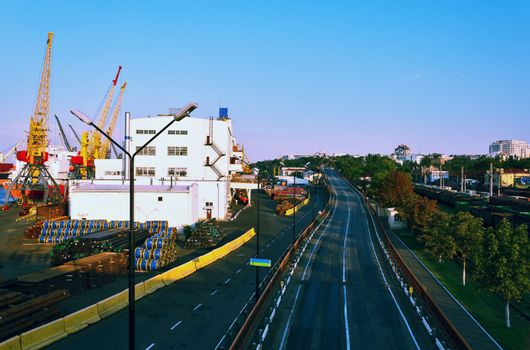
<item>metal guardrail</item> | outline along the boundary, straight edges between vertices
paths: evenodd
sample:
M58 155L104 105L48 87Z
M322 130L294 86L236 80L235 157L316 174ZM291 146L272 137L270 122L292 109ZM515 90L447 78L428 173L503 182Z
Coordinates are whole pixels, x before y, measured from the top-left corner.
M269 271L264 280L260 284L260 289L264 283L267 283L257 303L254 302L255 298L254 293L233 322L225 335L218 344L215 349L224 349L227 344L229 344L229 350L242 349L248 341L248 337L252 334L251 330L255 327L256 323L259 319L264 307L266 304L276 283L287 269L291 258L311 231L319 221L327 216L333 199L331 195L325 208L315 220L309 224L299 236L296 241L287 248L275 264ZM332 193L328 184L326 187L328 193Z
M371 214L378 226L383 238L384 243L391 255L393 260L401 271L405 276L409 283L414 288L414 293L420 297L424 305L429 309L430 313L438 324L442 327L450 341L459 349L471 350L471 347L435 302L426 290L403 260L392 243L385 228L378 215L368 202L366 197L362 191L361 191L341 174L341 176L361 197L365 206L369 209Z

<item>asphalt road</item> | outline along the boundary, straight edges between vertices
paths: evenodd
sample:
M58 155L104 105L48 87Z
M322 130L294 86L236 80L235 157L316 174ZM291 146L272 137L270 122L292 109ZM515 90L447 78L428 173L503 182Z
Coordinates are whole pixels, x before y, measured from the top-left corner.
M425 329L415 316L409 303L404 301L404 293L399 291L377 246L366 212L361 203L360 198L334 170L327 169L326 172L330 180L336 199L327 219L315 233L300 261L293 278L295 282L289 285L290 293L286 294L283 308L278 309L277 321L272 324L271 331L263 348L285 349L433 349L433 343Z
M136 315L137 349L214 349L242 308L252 296L255 290L255 268L247 265L249 258L255 256L255 236L251 241L219 261L178 282L161 289L137 302L136 307ZM48 347L50 349L127 349L127 312L124 310ZM276 261L292 241L292 217L279 217L274 215L275 203L262 195L262 215L260 240L261 244L261 256ZM300 231L312 221L312 205L303 207L297 217L297 227ZM326 200L323 196L317 196L316 208L323 208ZM249 223L253 221L251 217L255 212L252 208L240 214L249 216ZM264 269L260 276L266 275Z

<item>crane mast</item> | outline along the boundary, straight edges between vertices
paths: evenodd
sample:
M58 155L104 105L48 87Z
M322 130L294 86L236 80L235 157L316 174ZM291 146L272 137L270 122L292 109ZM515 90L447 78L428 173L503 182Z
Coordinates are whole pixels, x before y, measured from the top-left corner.
M106 132L111 138L115 127L118 115L120 110L124 92L127 84L125 81L121 87L119 95L113 110L112 117L109 124L108 128ZM105 139L102 146L101 154L105 159L109 153L111 143L109 139Z
M46 148L48 145L48 125L47 120L50 110L50 98L49 94L51 74L51 64L52 44L54 33L49 31L48 35L46 52L38 91L36 103L30 122L30 127L27 144L27 157L26 161L31 164L43 164L46 160Z
M101 136L98 131L94 130L90 132L89 141L88 145L87 152L86 166L93 166L93 159L101 159L106 157L106 153L102 153L102 149ZM112 83L107 95L104 105L97 122L97 126L102 129L106 126L107 120L111 104L114 94L115 87L117 83L122 66L119 66L116 76Z

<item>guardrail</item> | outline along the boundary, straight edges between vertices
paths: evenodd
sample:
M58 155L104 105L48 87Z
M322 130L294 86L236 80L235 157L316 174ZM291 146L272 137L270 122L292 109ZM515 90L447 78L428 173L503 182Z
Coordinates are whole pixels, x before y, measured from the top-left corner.
M29 350L40 349L53 343L69 335L77 332L127 307L128 303L128 290L126 289L120 292L78 311L6 340L0 344L0 350ZM135 285L135 301L159 289L186 277L198 270L205 267L232 252L250 240L255 234L254 227L240 236L224 245L194 259Z
M325 208L316 219L307 226L294 243L289 246L263 280L268 282L263 290L257 303L253 303L254 298L254 294L241 311L228 330L227 334L221 340L215 349L223 348L223 342L227 342L229 336L235 335L229 346L229 350L241 349L245 346L259 317L263 310L263 307L267 302L276 283L287 268L290 259L294 254L300 245L319 221L324 219L328 215L333 199L331 195ZM247 315L236 334L236 328L238 325L238 320L243 315ZM327 187L328 193L332 193L328 184Z
M348 183L350 187L358 193L371 214L377 224L379 231L383 233L382 235L384 243L390 253L393 260L405 276L417 295L421 298L424 305L429 309L430 313L435 319L438 324L443 328L450 341L459 349L471 350L471 347L439 307L400 256L389 237L385 227L362 191L361 191L347 179L339 173L342 178ZM422 320L428 331L430 327L426 323L425 319ZM432 329L429 333L432 333Z

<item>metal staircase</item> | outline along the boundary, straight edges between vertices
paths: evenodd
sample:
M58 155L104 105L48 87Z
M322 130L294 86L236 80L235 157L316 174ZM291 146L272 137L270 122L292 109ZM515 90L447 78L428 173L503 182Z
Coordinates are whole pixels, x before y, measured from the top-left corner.
M225 155L218 146L214 143L213 136L213 124L214 120L213 117L210 117L209 122L209 126L208 135L206 136L206 140L205 145L211 147L217 155L215 160L211 161L209 156L206 157L205 165L211 168L213 172L217 175L219 180L225 176L215 165L219 160L221 158Z

